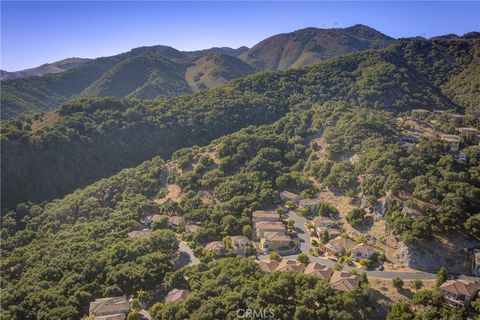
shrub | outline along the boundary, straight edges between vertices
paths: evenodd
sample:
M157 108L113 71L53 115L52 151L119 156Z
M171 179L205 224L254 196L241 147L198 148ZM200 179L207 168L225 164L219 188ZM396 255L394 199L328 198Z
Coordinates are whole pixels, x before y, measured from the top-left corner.
M366 213L365 210L359 208L355 208L348 213L347 216L346 220L352 225L358 225L364 222Z
M359 262L362 267L367 268L372 265L373 261L370 259L361 259Z
M448 279L448 275L447 270L443 267L437 272L436 279L436 286L437 288L441 286L441 284L442 284Z
M269 253L269 259L272 260L281 261L281 259L280 255L276 252L273 252L273 251Z
M307 264L310 261L308 256L304 253L300 253L297 257L296 259L298 262Z
M413 288L417 290L421 289L424 285L422 280L418 279L414 279L416 280L413 280L411 284Z
M316 212L318 215L326 217L336 215L338 214L338 210L332 205L326 202L321 202L317 205L316 210Z
M297 208L296 213L301 216L305 216L309 215L310 211L311 210L307 207L299 207L301 208Z
M403 288L404 283L402 279L397 277L395 278L393 278L392 281L393 286L397 289L399 289Z

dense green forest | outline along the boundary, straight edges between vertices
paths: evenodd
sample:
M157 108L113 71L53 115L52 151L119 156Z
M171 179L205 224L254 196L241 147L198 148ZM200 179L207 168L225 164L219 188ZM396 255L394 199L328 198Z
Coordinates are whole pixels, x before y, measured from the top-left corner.
M317 277L295 272L285 272L262 275L252 260L241 258L229 258L212 262L207 265L203 264L178 271L169 275L165 282L170 288L183 288L193 291L184 302L172 304L156 304L150 310L157 320L170 320L191 319L199 320L222 319L238 319L236 311L242 309L268 310L274 314L274 319L294 320L333 319L345 320L356 319L367 319L374 313L369 299L367 286L355 290L351 292L337 292L332 289L327 282Z
M178 243L173 232L166 230L155 231L148 239L131 240L127 237L127 233L141 228L140 217L155 211L155 207L148 199L158 188L157 178L164 165L162 159L156 158L134 169L126 169L110 179L100 181L59 201L51 202L43 206L26 204L18 207L16 211L2 216L2 257L1 261L2 285L2 319L79 319L88 309L88 304L96 297L107 295L131 294L140 289L152 289L162 281L164 276L173 266L172 254L178 249ZM16 219L18 215L23 215L23 220Z
M279 191L287 189L309 194L319 188L330 188L346 194L356 194L359 190L376 199L389 193L391 199L409 192L429 205L419 209L423 216L414 219L399 214L394 206L386 213L389 229L407 241L420 241L440 232L459 230L478 237L478 214L480 187L480 146L464 148L469 160L463 163L453 159L443 142L434 139L421 141L417 147L404 148L397 144L399 133L393 113L349 106L347 102L338 101L321 104L301 104L271 125L252 126L213 141L210 145L179 150L173 154L172 161L167 165L158 157L70 194L63 199L40 204L24 203L2 217L2 315L8 319L78 319L95 297L117 294L134 294L139 290L151 291L163 283L173 287L190 288L194 293L182 305L157 305L153 313L160 319L207 319L212 315L227 319L239 306L273 308L284 319L313 319L317 317L352 319L371 314L366 288L347 293L335 293L323 281L302 274L288 273L262 276L248 259L224 260L186 270L164 277L172 268L172 254L178 246L173 233L160 226L148 239L131 240L126 236L128 232L141 229L140 218L153 213L180 214L185 220L201 223L201 227L193 233L183 235L197 253L202 251L198 244L221 239L228 235L240 235L251 222L251 211L279 203ZM180 185L184 196L180 203L157 204L152 200L162 195L167 171L166 181ZM328 159L319 160L312 153L310 140L320 135L328 142ZM448 318L449 312L432 303L424 319L435 319L436 315ZM211 192L216 201L208 203L201 201L200 194L204 191ZM389 319L395 319L397 313L414 313L410 309L397 306ZM357 153L360 159L354 164L340 160ZM370 183L359 183L359 175L369 175ZM270 291L280 287L284 296L272 296ZM322 308L302 308L322 300ZM318 188L311 184L308 177L315 177L321 184ZM188 277L188 284L177 275L184 272Z
M355 196L360 192L374 201L387 195L388 208L385 218L391 231L407 242L421 241L446 232L461 231L479 239L480 175L480 146L469 146L462 149L467 155L467 161L463 162L454 159L445 143L436 138L422 139L417 146L406 147L399 145L399 130L393 116L389 113L360 108L350 108L346 102L333 102L304 109L297 108L272 125L246 128L234 134L220 138L207 147L184 149L175 153L172 158L182 168L182 172L172 172L168 181L177 183L186 194L186 198L174 210L183 213L187 220L200 221L202 225L196 233L188 236L195 242L200 243L223 239L226 235L241 234L244 226L251 224L250 213L255 210L274 205L279 202L279 191L287 189L311 193L322 188L328 188L340 194ZM309 141L321 133L328 145L325 149L328 159L318 160L312 153ZM218 203L214 206L203 203L199 198L201 190L210 190ZM413 216L402 214L398 199L406 206L417 208L421 215ZM219 164L212 167L212 159L206 154L215 149ZM309 177L315 177L320 184L317 188L311 184ZM359 157L357 162L343 161L355 154ZM421 199L421 206L410 199Z
M79 187L112 174L125 167L136 165L157 154L167 159L175 150L186 146L206 144L213 139L247 126L270 123L285 115L292 106L334 100L345 100L349 105L401 112L413 108L470 110L476 107L479 96L476 89L478 64L480 40L435 40L410 39L397 41L386 49L356 53L340 57L303 69L272 73L259 73L201 93L169 99L148 101L103 99L86 99L68 102L57 111L49 114L15 118L2 125L3 152L2 157L2 206L11 208L21 202L29 200L38 201L61 196Z

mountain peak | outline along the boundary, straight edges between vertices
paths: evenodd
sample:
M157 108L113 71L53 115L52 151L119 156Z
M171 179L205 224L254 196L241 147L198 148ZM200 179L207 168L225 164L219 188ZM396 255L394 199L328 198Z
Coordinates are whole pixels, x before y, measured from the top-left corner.
M262 41L240 56L241 59L259 69L274 70L284 70L290 68L298 68L306 65L323 61L331 57L356 51L381 48L390 44L394 39L385 35L378 31L365 25L358 24L351 27L344 28L321 29L313 27L304 28L293 32L275 35Z

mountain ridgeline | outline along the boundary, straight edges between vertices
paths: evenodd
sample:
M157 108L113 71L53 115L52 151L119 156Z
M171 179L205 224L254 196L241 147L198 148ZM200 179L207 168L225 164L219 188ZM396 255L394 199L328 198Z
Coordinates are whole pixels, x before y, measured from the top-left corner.
M0 70L0 80L7 80L21 78L37 76L42 76L48 74L60 73L73 68L77 67L89 61L89 59L86 59L74 57L65 59L51 63L47 63L37 67L27 69L14 72L10 72L2 70Z
M326 60L332 57L356 51L361 51L371 49L379 49L387 46L395 40L371 28L363 25L356 25L348 28L336 28L328 29L308 28L289 33L275 35L262 41L240 56L240 58L258 69L269 70L286 70L290 68L297 68L316 63Z
M52 110L68 99L85 96L114 96L120 98L132 98L149 99L161 97L169 97L196 92L220 85L232 79L246 76L260 70L285 70L292 67L300 67L320 62L332 57L352 52L382 48L392 43L393 39L371 28L361 25L343 29L325 29L309 28L268 38L250 49L243 47L236 49L221 47L189 52L183 52L164 46L141 47L118 55L91 60L60 74L49 74L42 77L33 77L2 81L1 113L3 120L17 115Z
M164 46L154 46L137 48L125 53L114 56L99 58L86 62L79 66L58 74L50 74L40 77L31 77L2 81L1 113L3 120L20 114L52 110L67 100L75 97L92 96L112 96L120 98L130 98L151 99L161 97L171 97L194 92L224 83L236 77L242 77L255 72L255 69L234 56L243 51L226 48L215 48L208 50L186 53ZM187 74L192 78L190 84L186 78ZM201 81L207 79L206 83Z
M387 48L355 53L330 59L322 63L301 69L273 72L261 72L203 92L168 99L148 100L101 98L88 98L67 102L57 111L30 117L21 117L5 122L2 128L2 204L4 208L12 208L19 203L27 201L40 201L62 196L77 188L112 174L123 168L136 165L156 155L167 158L179 148L208 144L211 140L248 126L272 123L284 115L293 107L305 104L342 100L351 106L390 111L396 113L418 108L433 109L473 110L479 103L478 84L480 39L444 40L406 39L396 41ZM181 59L182 53L168 49L169 60ZM114 66L113 58L104 58ZM92 67L92 73L99 71Z

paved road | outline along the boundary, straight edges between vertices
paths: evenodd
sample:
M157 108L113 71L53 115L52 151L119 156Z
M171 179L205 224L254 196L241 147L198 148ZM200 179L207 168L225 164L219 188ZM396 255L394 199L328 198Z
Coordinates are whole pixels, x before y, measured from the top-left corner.
M308 221L306 218L299 216L292 211L289 210L288 217L294 221L295 228L297 232L300 244L300 250L309 256L311 262L315 262L332 267L336 264L336 262L325 258L315 257L310 254L310 249L314 247L311 245L308 233L304 224ZM354 269L360 272L365 271L369 277L392 279L398 277L405 280L412 279L435 279L436 275L433 273L421 271L412 272L392 271L366 270L359 268L344 265L343 270L349 270ZM459 275L460 278L469 279L478 281L480 278L463 275ZM284 256L284 258L291 259L295 259L298 253L288 256Z
M179 257L177 261L176 262L174 269L177 270L187 265L194 265L200 263L200 261L194 256L193 252L186 242L180 240L179 245Z

